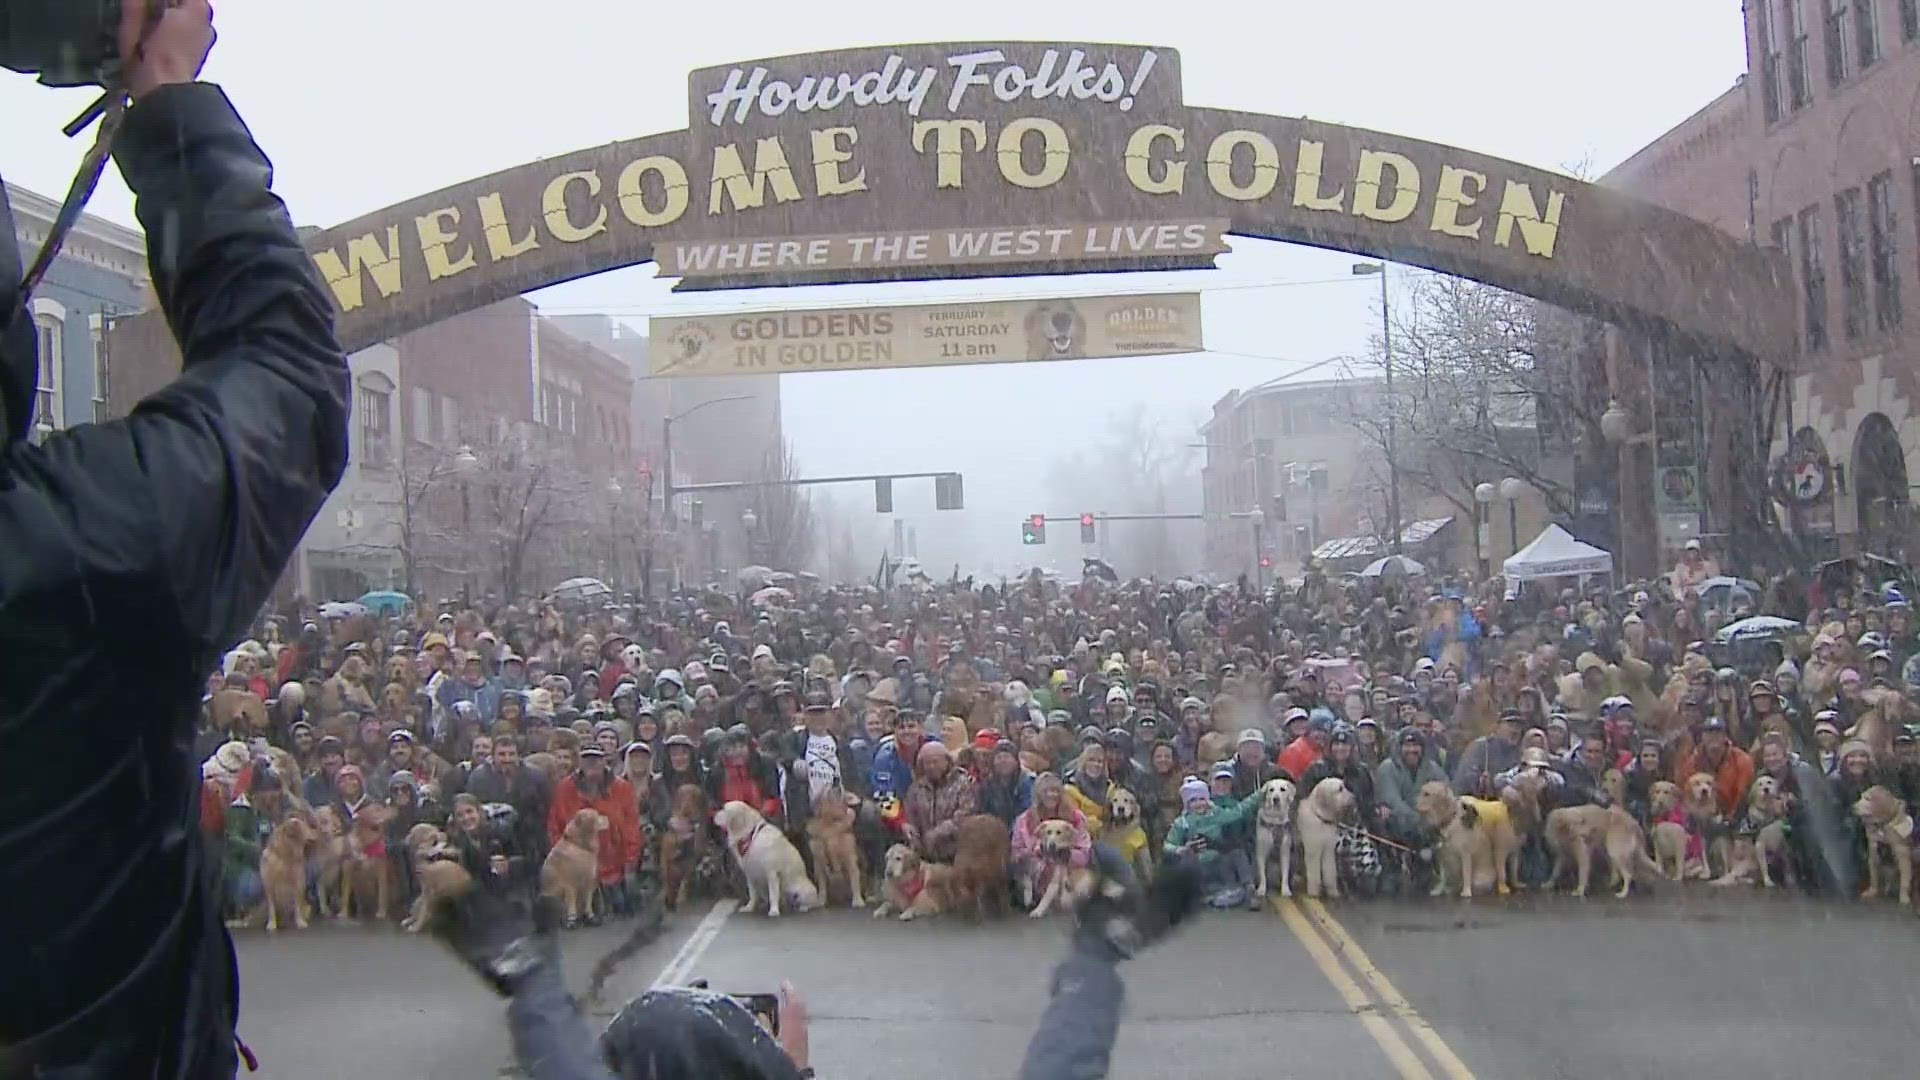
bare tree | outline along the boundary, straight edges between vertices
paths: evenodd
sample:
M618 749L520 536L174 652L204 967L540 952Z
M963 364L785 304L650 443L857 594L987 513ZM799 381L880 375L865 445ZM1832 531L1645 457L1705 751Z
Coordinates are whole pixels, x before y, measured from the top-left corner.
M1366 396L1349 418L1376 451L1370 467L1384 486L1386 454L1390 444L1404 490L1425 491L1445 498L1465 514L1473 514L1472 488L1481 481L1515 475L1539 491L1554 514L1571 515L1576 497L1553 452L1596 432L1604 405L1570 357L1578 354L1595 324L1564 317L1528 298L1460 278L1421 273L1393 307L1391 323L1394 395ZM1369 360L1360 365L1370 376L1383 370L1382 341L1374 338Z
M1193 449L1179 433L1194 429L1191 418L1177 418L1139 403L1108 415L1103 434L1092 445L1050 462L1045 475L1049 497L1065 505L1103 514L1157 514L1199 511L1200 486ZM1183 524L1160 521L1150 521L1107 527L1106 544L1085 554L1102 553L1127 567L1129 573L1151 573L1170 576L1182 570L1181 542Z
M801 476L789 442L783 441L767 448L753 478L758 485L752 495L756 521L750 540L752 558L776 569L796 571L806 568L811 558L816 541L811 497L805 488L790 483Z

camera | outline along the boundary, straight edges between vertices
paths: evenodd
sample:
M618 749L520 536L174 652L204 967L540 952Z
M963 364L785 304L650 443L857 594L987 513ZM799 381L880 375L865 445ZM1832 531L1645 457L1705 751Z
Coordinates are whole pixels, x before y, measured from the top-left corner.
M118 36L122 15L122 0L0 0L0 66L38 77L40 82L51 87L108 86L120 75L121 59L118 53Z

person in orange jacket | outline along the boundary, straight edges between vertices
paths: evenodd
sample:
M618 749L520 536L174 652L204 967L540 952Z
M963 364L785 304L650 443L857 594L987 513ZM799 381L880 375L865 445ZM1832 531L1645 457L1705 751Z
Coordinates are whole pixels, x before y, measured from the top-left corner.
M604 899L616 914L624 915L630 910L629 901L637 877L644 839L638 812L637 800L630 782L609 772L603 747L591 742L580 747L578 771L562 779L556 787L548 817L549 844L557 844L571 818L582 809L591 808L606 816L610 826L599 836L598 877Z
M1725 719L1714 715L1702 723L1697 747L1683 759L1679 779L1683 781L1698 772L1715 776L1717 801L1721 813L1730 819L1738 815L1755 775L1755 768L1751 755L1731 743Z

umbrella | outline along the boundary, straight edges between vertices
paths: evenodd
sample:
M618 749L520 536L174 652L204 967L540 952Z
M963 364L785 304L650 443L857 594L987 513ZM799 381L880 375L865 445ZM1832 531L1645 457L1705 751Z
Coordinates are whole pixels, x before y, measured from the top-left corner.
M384 616L397 616L413 603L412 599L402 592L389 590L378 590L365 593L357 602L377 614Z
M588 577L578 577L564 580L552 590L553 597L557 600L572 602L584 602L603 597L611 597L614 591L599 579Z
M1426 567L1416 560L1403 555L1394 555L1376 560L1365 567L1360 573L1360 577L1396 578L1426 575Z
M782 606L791 601L794 595L788 590L780 587L768 587L755 592L750 598L750 602L756 606Z
M771 568L756 564L741 568L737 573L737 579L742 589L756 589L777 583L771 580L775 572Z
M1748 618L1728 624L1714 634L1715 644L1728 644L1751 641L1772 640L1793 635L1806 633L1806 627L1789 619L1765 615Z
M321 604L320 611L321 616L328 619L344 619L367 615L369 611L368 607L360 603L336 602Z

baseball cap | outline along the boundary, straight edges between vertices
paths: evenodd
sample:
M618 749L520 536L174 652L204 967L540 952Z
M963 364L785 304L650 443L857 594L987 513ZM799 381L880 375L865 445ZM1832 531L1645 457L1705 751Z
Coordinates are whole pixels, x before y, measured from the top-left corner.
M1237 741L1241 745L1250 742L1256 743L1264 747L1267 741L1263 732L1255 727L1242 730Z
M832 706L831 696L827 691L819 689L813 689L806 692L803 698L803 711L817 711L830 710Z
M1235 772L1233 766L1229 763L1223 762L1215 765L1211 771L1210 775L1212 779L1219 779L1224 778L1231 779L1235 777Z

